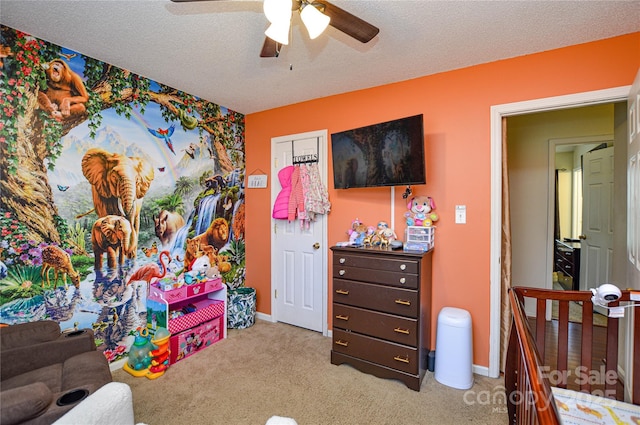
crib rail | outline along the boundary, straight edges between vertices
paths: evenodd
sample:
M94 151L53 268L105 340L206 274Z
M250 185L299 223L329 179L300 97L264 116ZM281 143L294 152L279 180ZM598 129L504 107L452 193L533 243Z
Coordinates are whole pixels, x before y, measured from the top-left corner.
M505 382L510 420L512 424L559 424L560 420L551 389L551 385L620 400L624 400L624 389L618 378L618 355L619 319L608 318L606 328L595 326L593 322L594 314L590 291L560 291L521 287L515 287L508 292L513 317L505 368ZM634 314L633 327L633 349L632 374L627 373L625 381L632 384L632 403L640 405L640 336L640 311L636 312L626 309L628 314ZM548 300L558 301L558 320L546 321ZM528 318L525 312L525 298L534 299L536 310L535 318ZM579 308L581 314L579 323L570 322L570 303L575 303L574 308ZM594 332L598 333L596 339L605 341L604 347L594 347ZM630 301L630 291L624 291L620 301ZM569 348L576 346L579 340L579 352L570 352ZM550 338L550 334L558 334L555 341ZM618 305L611 302L610 306Z

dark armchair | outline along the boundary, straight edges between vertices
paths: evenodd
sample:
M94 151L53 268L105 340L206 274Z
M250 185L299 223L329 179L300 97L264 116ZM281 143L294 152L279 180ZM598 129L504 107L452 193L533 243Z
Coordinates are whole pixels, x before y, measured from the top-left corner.
M93 331L89 329L61 333L59 323L52 321L39 321L4 327L0 327L0 421L3 425L22 424L50 424L63 415L81 400L112 380L108 362L102 353L96 350Z

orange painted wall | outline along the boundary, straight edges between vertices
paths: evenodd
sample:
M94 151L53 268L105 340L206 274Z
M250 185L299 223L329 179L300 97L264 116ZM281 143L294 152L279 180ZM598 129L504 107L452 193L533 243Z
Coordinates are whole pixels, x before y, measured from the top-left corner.
M248 173L255 169L270 170L270 142L273 137L324 129L331 133L420 113L424 114L427 184L413 187L414 193L433 196L440 216L436 233L436 246L433 256L433 344L435 344L435 323L439 310L446 305L469 310L473 318L474 364L485 366L489 365L490 292L490 107L494 105L630 85L640 66L640 32L633 34L485 64L364 90L319 99L253 114L246 115L246 168ZM271 209L270 190L247 190L246 241L247 285L257 289L257 311L267 314L271 313L270 282L270 243ZM328 186L332 208L328 218L329 246L346 239L345 231L356 216L369 225L390 218L390 188L334 190L331 177ZM402 188L396 191L395 212L396 233L404 234L405 203L402 197ZM455 204L467 205L467 224L454 224ZM329 304L331 300L331 282L329 278ZM329 177L333 173L329 163ZM331 265L326 273L331 276Z

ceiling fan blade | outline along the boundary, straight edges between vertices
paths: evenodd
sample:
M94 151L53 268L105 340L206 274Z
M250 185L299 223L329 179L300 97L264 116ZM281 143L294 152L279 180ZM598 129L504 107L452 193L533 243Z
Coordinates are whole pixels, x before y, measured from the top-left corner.
M283 45L275 41L268 37L265 37L265 40L259 57L278 57L281 49Z
M322 0L321 1L313 2L313 4L325 5L324 14L330 17L330 25L339 30L363 43L366 43L375 37L379 33L379 29L371 24L340 8L326 1Z

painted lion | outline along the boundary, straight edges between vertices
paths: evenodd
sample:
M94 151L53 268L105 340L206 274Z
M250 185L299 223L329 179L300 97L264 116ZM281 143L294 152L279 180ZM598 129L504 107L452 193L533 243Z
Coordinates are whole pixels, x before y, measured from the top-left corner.
M219 217L214 219L208 229L203 233L194 237L193 239L199 242L201 246L210 245L214 247L219 251L227 243L229 236L229 225L226 219Z

